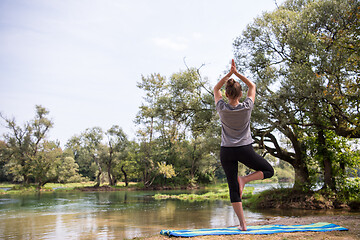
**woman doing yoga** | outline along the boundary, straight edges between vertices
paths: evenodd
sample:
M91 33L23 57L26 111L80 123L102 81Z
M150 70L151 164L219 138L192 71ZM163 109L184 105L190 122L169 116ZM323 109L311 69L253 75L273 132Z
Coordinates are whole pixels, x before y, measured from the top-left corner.
M251 114L254 104L256 92L256 85L251 81L237 71L234 60L232 60L231 68L230 72L219 81L214 88L214 94L216 109L219 114L222 126L220 158L222 166L226 175L229 188L230 198L233 208L240 222L239 229L245 231L247 230L246 223L243 212L241 199L244 186L248 182L272 177L274 173L272 166L262 157L255 152L252 146L253 141L250 130L250 120ZM234 74L239 78L248 86L247 98L241 103L239 102L242 95L241 84L230 77ZM246 176L238 176L238 162L242 163L248 167L256 171ZM225 83L225 93L230 103L226 103L222 98L222 95L220 90Z

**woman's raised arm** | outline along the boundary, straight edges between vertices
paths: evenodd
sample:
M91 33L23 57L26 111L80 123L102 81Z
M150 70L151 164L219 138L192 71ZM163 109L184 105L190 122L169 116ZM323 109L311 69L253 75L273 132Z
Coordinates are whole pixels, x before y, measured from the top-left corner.
M247 97L249 97L253 102L255 101L256 89L256 84L254 83L250 80L241 74L237 72L235 65L234 60L232 60L232 72L245 83L248 87Z
M223 77L215 86L213 90L215 102L216 105L218 101L222 99L222 94L220 90L222 87L227 81L231 76L234 73L231 71Z

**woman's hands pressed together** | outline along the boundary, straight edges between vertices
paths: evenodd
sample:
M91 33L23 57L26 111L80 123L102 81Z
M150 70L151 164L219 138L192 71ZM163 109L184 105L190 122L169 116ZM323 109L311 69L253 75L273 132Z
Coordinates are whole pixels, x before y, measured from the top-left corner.
M256 85L250 80L241 74L237 71L234 59L232 59L231 63L231 67L229 73L224 76L215 86L213 90L215 102L215 104L220 100L222 99L222 95L220 90L221 88L232 75L235 74L239 79L240 77L241 81L245 83L248 87L247 97L249 97L254 103L255 99L256 89Z

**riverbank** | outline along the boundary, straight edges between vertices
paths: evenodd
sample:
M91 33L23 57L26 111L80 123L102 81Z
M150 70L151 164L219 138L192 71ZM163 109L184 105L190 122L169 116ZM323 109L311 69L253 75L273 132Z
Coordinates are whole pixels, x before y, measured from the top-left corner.
M243 197L244 201L243 203L245 207L255 209L306 209L310 210L321 209L335 209L360 210L360 199L345 199L338 196L337 194L322 190L306 192L287 187L280 186L280 188L270 188L253 193L254 187L246 187ZM141 190L145 191L180 190L192 190L179 187L162 187L146 188L141 184L133 182L129 183L129 186L125 186L125 183L119 183L115 186L102 185L94 188L95 182L83 182L81 183L68 183L64 184L54 183L49 183L39 190L36 185L30 185L26 186L17 184L0 184L0 195L9 194L32 194L37 193L66 192L97 192L120 191L130 191ZM174 198L182 200L197 200L220 199L228 199L228 191L227 184L216 184L218 185L201 186L196 189L208 191L204 196L197 194L189 193L178 195L172 195L160 194L154 195L155 199L160 199Z
M47 183L40 189L35 185L27 185L7 183L0 183L0 194L26 194L52 192L68 192L75 191L73 192L80 191L113 191L132 190L137 190L136 183L131 182L126 188L125 183L120 182L114 187L106 185L102 185L99 187L94 187L95 182L91 182L69 183Z
M316 232L306 232L284 233L280 233L268 235L242 235L220 236L208 236L189 238L183 238L186 239L195 239L208 240L212 239L223 240L247 239L256 240L291 240L306 239L329 240L360 240L360 213L352 215L333 215L317 216L295 217L291 217L272 220L263 221L247 225L267 225L271 224L290 225L309 224L319 222L328 222L336 224L349 229L349 231ZM141 238L133 238L140 240L159 240L170 239L170 238L159 234L153 236Z
M303 191L291 188L281 188L279 189L272 189L266 190L252 197L249 202L245 202L246 206L257 209L267 209L271 208L276 209L304 209L308 210L327 209L335 209L360 210L360 199L345 199L341 197L336 193L322 190L314 191Z

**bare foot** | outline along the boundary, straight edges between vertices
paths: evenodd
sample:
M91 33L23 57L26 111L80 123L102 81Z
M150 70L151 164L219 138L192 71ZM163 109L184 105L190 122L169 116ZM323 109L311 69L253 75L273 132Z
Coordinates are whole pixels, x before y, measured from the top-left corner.
M240 191L240 197L242 200L242 195L243 189L245 185L244 180L243 182L243 177L239 177L238 175L238 179Z
M240 224L237 228L241 231L247 231L247 227L246 226L242 226Z

